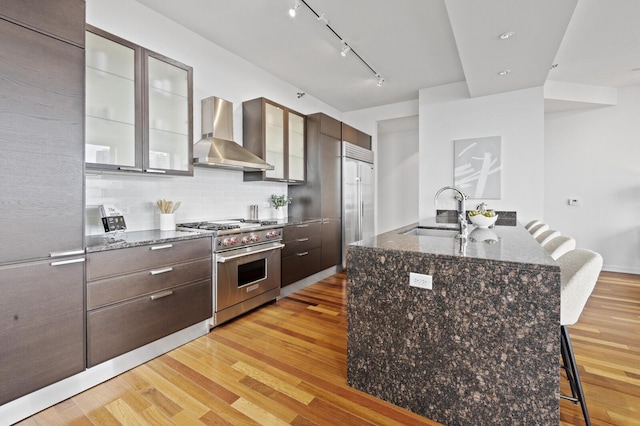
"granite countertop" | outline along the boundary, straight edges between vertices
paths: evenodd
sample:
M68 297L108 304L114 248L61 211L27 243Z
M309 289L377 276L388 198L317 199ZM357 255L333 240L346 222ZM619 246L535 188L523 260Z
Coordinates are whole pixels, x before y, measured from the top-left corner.
M201 238L210 238L212 234L184 231L172 231L147 230L143 231L138 231L118 233L114 235L109 234L101 235L85 236L86 253L134 247L153 244L158 244L186 240Z
M515 226L497 226L486 229L478 228L474 225L469 225L469 235L468 240L461 251L460 240L451 236L428 236L402 235L406 232L416 227L458 229L458 224L442 223L433 218L426 218L419 222L378 235L372 238L356 242L350 245L372 248L413 252L454 257L543 266L557 266L557 264L523 226L519 224Z

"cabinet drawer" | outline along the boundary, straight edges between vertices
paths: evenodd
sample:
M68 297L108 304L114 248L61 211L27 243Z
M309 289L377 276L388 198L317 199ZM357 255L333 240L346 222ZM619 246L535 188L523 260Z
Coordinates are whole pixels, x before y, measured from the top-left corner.
M298 239L311 238L321 235L321 222L319 221L286 226L283 231L283 242L287 243Z
M192 282L208 279L212 277L211 264L211 257L199 259L194 261L171 265L159 268L104 279L87 283L87 309L90 310L147 294L164 290L168 288Z
M296 255L283 257L281 263L282 286L286 286L320 271L321 269L321 248L316 248L309 251L308 254L301 256Z
M88 366L93 366L166 336L211 317L212 313L211 279L172 289L170 294L162 292L149 296L140 297L130 301L89 312L87 316L88 360Z
M90 281L102 278L139 271L146 271L168 265L205 257L210 257L212 249L210 237L192 240L164 243L145 246L92 253L87 254L87 280Z
M285 257L301 253L308 252L313 249L321 246L321 235L315 235L311 237L304 237L300 238L290 241L285 242L285 246L282 250L282 257Z

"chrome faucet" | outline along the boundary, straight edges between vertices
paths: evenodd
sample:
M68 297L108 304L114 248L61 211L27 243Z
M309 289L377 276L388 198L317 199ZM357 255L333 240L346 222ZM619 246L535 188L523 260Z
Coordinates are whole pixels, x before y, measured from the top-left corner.
M455 198L458 200L458 218L460 229L459 238L463 239L467 238L468 227L468 223L466 219L466 201L469 196L459 189L453 186L445 186L437 191L434 198L434 203L437 210L437 204L438 198L441 193L446 190L452 190L458 193Z

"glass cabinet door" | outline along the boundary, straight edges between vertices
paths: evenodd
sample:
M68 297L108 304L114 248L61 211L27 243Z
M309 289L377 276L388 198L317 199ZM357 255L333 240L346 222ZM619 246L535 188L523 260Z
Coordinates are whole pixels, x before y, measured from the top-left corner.
M291 111L288 111L288 181L305 181L305 122L304 117Z
M85 159L87 163L122 166L141 169L141 161L136 156L136 81L135 76L136 50L129 46L104 38L87 30L86 34L85 121Z
M147 141L147 172L162 172L168 170L189 172L191 166L191 155L192 151L190 114L191 102L189 94L190 69L181 67L169 59L164 57L147 55L147 124L148 128Z
M285 164L284 141L284 109L266 102L265 105L265 161L274 166L274 170L265 171L265 177L269 179L285 179Z

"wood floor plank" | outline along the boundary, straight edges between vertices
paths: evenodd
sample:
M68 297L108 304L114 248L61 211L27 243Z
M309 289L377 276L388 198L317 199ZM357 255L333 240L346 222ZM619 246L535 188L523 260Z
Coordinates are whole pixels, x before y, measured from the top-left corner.
M22 426L76 425L243 425L288 424L299 426L352 425L433 425L437 423L351 388L346 383L346 273L338 273L276 302L262 307L214 329L208 334L29 418L18 424ZM603 272L578 322L569 328L593 426L640 426L640 276ZM566 400L560 400L560 425L584 425L580 407ZM560 384L561 392L570 392L563 374Z

